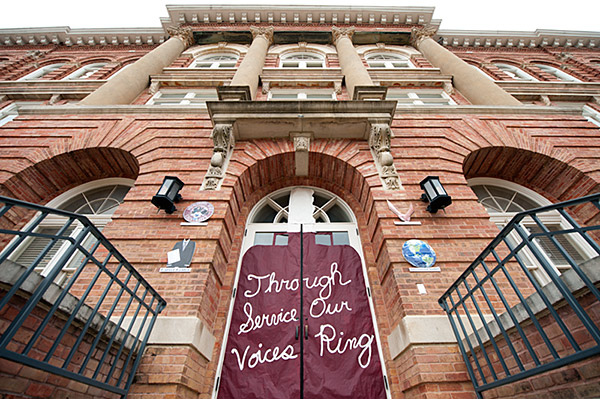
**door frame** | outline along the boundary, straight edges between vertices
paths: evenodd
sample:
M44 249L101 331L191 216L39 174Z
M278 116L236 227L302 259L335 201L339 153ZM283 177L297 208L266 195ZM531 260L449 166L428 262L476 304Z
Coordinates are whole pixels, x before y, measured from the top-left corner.
M353 222L319 223L302 223L303 233L309 233L347 231L350 244L356 251L360 257L363 275L374 331L376 345L380 360L386 397L391 399L391 389L384 357L375 311L372 292L369 283L369 279L355 216L348 205L338 196L340 202L352 216ZM253 246L255 234L259 232L288 233L300 233L302 224L286 223L248 223L245 228L240 253L237 264L227 316L212 392L212 398L217 399L218 392L230 328L241 269L242 261L247 250ZM255 210L263 203L259 201L253 208L249 215L248 220L250 220ZM318 189L318 191L325 192L326 190ZM328 192L331 196L335 194ZM314 187L305 187L312 189Z

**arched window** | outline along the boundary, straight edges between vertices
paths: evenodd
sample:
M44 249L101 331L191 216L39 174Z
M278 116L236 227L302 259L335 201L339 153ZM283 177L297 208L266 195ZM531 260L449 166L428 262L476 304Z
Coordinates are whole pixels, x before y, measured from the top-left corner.
M312 53L308 53L304 52L302 53L297 53L285 55L281 59L280 68L324 68L324 58L318 54Z
M190 68L205 68L209 69L218 68L235 68L238 58L236 55L228 53L224 53L222 54L213 54L202 56L195 60L190 66Z
M120 178L109 178L87 183L70 190L49 202L46 206L84 215L100 230L110 221L114 212L123 201L125 196L133 184L133 180ZM14 251L11 260L26 267L32 264L36 258L50 242L50 239L39 237L26 239L21 246ZM67 246L57 242L49 251L35 269L44 276L48 274L65 251ZM52 235L58 233L66 219L58 216L47 216L39 225L35 232ZM74 271L76 266L82 259L83 254L79 253L71 258L63 270L63 274L57 281L58 285L64 281L68 275ZM82 226L76 223L70 226L65 234L75 237L81 232ZM87 250L97 242L91 234L83 241L83 245Z
M511 220L514 215L520 212L552 204L547 199L533 191L514 183L498 179L482 178L469 179L468 184L477 196L480 203L486 208L491 220L501 229ZM569 263L547 237L534 238L534 243L543 255L559 274L570 267ZM590 254L584 242L576 237L572 237L566 234L555 235L557 240L578 265L588 259ZM523 250L522 260L540 283L544 284L550 281L548 277L529 250ZM540 221L551 231L560 230L569 226L557 212L548 212L540 215ZM531 233L539 233L542 229L531 219L526 217L521 224ZM509 236L512 246L522 240L516 236Z
M291 187L286 189L277 191L265 197L255 206L254 210L249 219L250 223L288 223L289 208L292 189ZM324 190L320 190L312 188L314 192L313 197L313 217L316 223L353 222L351 212L343 202L336 196Z
M366 59L369 67L374 68L386 68L390 69L399 68L412 68L414 67L407 57L395 54L385 53L383 54L375 54L367 56Z
M509 77L514 80L527 81L536 81L536 79L530 75L518 68L512 65L500 63L494 63L494 65L500 69L503 73Z
M554 67L542 64L533 64L541 70L554 76L563 81L568 82L581 82L580 80L574 77L569 74L558 69Z
M93 75L97 71L104 67L108 63L95 63L93 64L89 64L82 67L77 70L64 78L64 80L87 79Z
M52 72L60 68L64 65L66 64L63 63L55 63L57 64L53 64L42 67L38 69L19 79L20 81L27 80L32 80L39 79Z

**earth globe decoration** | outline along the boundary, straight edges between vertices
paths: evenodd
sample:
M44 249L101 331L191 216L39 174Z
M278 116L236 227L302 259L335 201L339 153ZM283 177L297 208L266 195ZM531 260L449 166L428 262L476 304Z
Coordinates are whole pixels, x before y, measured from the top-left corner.
M423 268L430 268L436 263L436 254L432 247L424 241L415 239L407 240L403 245L402 250L403 255L407 262L416 267Z

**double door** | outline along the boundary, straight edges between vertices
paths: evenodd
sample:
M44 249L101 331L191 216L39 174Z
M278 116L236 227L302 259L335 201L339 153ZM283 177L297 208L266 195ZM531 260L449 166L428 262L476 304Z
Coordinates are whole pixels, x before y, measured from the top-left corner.
M288 232L290 225L255 225L248 228L246 242L249 247L242 258L224 344L214 397L218 399L235 398L303 398L346 398L383 399L389 396L368 286L361 256L354 248L359 244L355 226L350 223L318 224L294 225L294 232Z

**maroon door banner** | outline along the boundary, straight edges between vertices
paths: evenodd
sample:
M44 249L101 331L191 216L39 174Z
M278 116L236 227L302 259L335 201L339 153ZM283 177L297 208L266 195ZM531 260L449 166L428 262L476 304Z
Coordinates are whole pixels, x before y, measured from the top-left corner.
M348 245L318 245L315 233L287 233L287 245L260 245L249 248L242 260L239 281L235 297L227 344L218 390L218 399L253 399L287 398L296 399L338 399L342 398L381 399L386 398L383 376L360 258L357 252ZM302 299L299 285L301 268L303 274ZM300 304L301 300L303 316L300 320ZM303 354L300 343L303 339ZM301 363L304 370L301 378ZM301 239L303 249L301 257Z

